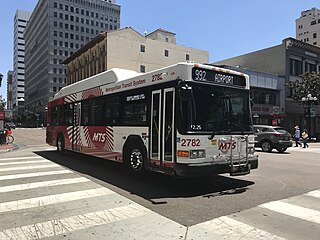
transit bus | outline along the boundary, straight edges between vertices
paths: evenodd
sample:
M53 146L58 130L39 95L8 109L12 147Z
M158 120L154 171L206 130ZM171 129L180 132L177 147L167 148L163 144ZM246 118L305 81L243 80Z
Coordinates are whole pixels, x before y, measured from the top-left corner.
M180 63L143 74L128 70L120 69L112 69L64 87L54 97L48 104L48 123L46 133L46 143L57 147L57 151L61 152L68 150L118 162L124 165L134 174L141 175L149 171L154 171L176 176L199 176L229 173L233 176L249 174L250 170L258 168L258 158L255 154L254 147L254 135L252 123L249 82L249 76L238 72L208 65L187 62Z

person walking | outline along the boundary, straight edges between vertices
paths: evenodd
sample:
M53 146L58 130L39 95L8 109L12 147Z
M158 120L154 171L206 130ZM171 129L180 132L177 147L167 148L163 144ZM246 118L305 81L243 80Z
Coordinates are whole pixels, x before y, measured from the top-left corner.
M303 146L304 144L303 148L308 148L309 146L307 142L308 142L308 134L307 129L303 129L305 130L302 132Z
M299 143L300 135L300 130L298 124L295 128L295 135L294 136L296 145L294 146L297 147L298 147L299 144L300 148L302 146L300 142Z

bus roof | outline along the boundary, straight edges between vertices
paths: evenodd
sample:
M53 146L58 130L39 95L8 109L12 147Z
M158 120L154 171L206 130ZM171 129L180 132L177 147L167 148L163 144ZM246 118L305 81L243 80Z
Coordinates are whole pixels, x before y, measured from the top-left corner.
M90 89L99 88L103 86L111 84L110 90L120 89L120 87L117 88L117 83L121 82L125 84L127 79L129 82L133 79L138 81L137 82L141 81L141 76L144 80L145 85L157 83L157 81L153 82L152 77L160 73L164 73L163 81L167 81L176 78L192 79L191 72L185 71L187 68L198 67L223 73L229 73L244 76L246 80L246 88L249 89L249 79L247 75L233 70L216 67L211 65L194 63L195 62L181 62L176 64L158 69L145 73L138 73L134 71L125 69L115 68L98 74L74 83L70 85L64 87L57 93L55 95L52 101L77 93L81 93ZM110 89L107 88L103 88L105 92ZM170 78L167 76L170 75ZM115 85L115 87L111 86Z
M62 88L59 92L55 94L54 99L55 99L66 96L70 94L74 93L75 89L77 89L77 92L83 91L92 88L112 83L120 81L141 75L141 73L138 73L132 70L122 69L118 68L114 68L107 71L103 72L82 80L69 85Z

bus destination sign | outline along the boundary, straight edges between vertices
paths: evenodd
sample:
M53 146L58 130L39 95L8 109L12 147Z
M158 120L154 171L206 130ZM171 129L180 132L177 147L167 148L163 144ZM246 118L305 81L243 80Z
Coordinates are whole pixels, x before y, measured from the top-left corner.
M235 85L245 87L246 85L246 80L244 76L218 71L207 69L195 67L193 68L192 69L192 79L198 81L206 81L218 83L225 84Z

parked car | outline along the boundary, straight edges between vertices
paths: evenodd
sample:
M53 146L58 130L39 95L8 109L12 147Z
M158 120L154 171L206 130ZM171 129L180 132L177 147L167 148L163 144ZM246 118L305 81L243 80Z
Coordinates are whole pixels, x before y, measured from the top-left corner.
M16 128L16 127L14 123L12 122L6 122L5 124L5 128L11 127L9 128L14 129Z
M259 125L254 125L255 139L255 147L259 147L265 152L270 152L274 149L281 153L286 151L288 147L292 147L292 144L291 137L290 133L283 128L279 126Z

